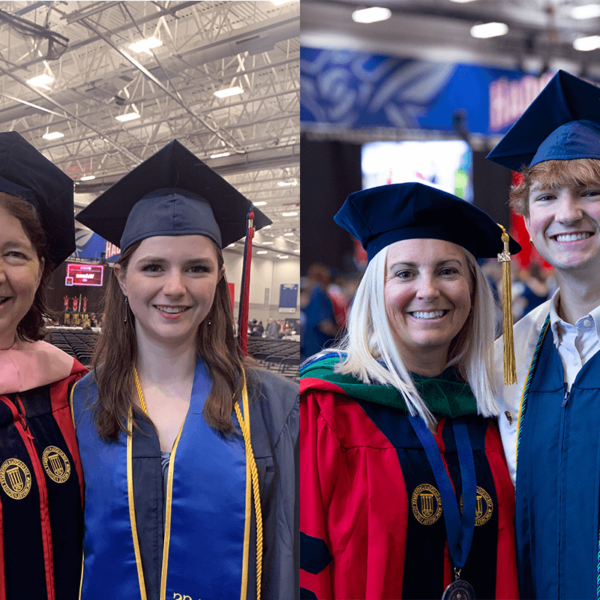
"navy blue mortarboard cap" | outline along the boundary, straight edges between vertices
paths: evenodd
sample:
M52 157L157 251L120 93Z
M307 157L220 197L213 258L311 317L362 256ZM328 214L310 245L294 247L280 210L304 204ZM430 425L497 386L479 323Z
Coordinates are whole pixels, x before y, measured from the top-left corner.
M203 235L212 239L222 248L246 236L247 215L253 205L250 201L175 139L114 184L77 215L77 220L123 250L137 241L156 236ZM258 230L272 222L259 210L252 208L254 215L254 227Z
M46 158L17 132L0 132L0 191L20 198L30 203L36 210L45 234L48 257L53 267L56 267L75 251L74 200L73 180Z
M402 183L371 188L350 194L333 220L361 242L367 253L369 262L380 250L393 243L409 239L438 239L448 241L464 247L477 258L494 258L505 249L501 239L502 229L488 214L469 203L451 194L421 183ZM513 255L521 250L520 244L510 238L510 251Z
M589 158L600 159L600 88L574 76L564 71L558 71L542 91L487 157L491 160L515 171L519 171L523 165L530 166L549 160L569 160L581 158Z

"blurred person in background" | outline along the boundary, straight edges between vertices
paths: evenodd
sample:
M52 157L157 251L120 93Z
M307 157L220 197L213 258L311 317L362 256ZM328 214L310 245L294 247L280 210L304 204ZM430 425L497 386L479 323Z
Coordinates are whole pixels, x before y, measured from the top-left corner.
M321 353L303 366L301 374L301 592L303 598L376 600L410 598L518 598L514 529L514 494L495 419L498 412L492 389L492 359L494 335L494 302L487 282L476 259L495 256L503 250L503 231L487 214L457 197L417 182L372 188L351 194L336 216L336 222L356 237L367 251L369 262L350 311L346 337L335 347ZM512 252L521 248L510 239Z
M500 427L511 473L516 482L516 527L520 591L522 598L596 598L598 592L599 540L600 404L600 203L600 88L560 70L487 158L514 170L522 169L523 182L511 189L512 207L523 216L532 243L543 258L554 267L558 288L552 298L522 318L514 327L517 385L497 386L503 414ZM501 381L502 351L496 350L497 381Z
M107 290L105 323L93 361L94 370L74 388L73 410L85 478L85 544L81 600L191 597L229 600L237 597L277 600L298 598L298 386L270 372L255 369L234 338L230 295L225 276L222 248L245 236L250 201L175 140L118 181L77 216L80 221L122 249ZM271 222L255 208L254 222L257 229Z
M276 338L278 333L279 333L280 327L278 323L272 318L269 318L269 319L266 331L266 337L271 338Z
M303 310L305 322L302 334L301 353L303 357L308 357L322 350L334 340L339 330L336 319L332 301L327 292L327 287L330 281L330 272L327 266L320 263L313 263L308 269L303 291L304 297L304 306ZM301 305L303 304L301 297Z
M81 571L83 528L82 492L83 484L81 467L69 404L69 389L88 371L79 362L59 349L43 341L46 334L44 322L48 312L45 295L52 271L75 250L73 188L72 180L15 132L0 133L0 496L1 519L0 560L0 598L36 600L75 600L78 596Z

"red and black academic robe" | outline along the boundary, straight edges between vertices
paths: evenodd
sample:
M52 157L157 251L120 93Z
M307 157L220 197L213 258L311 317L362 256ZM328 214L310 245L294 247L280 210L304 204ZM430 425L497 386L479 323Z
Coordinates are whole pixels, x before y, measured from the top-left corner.
M83 525L83 477L68 399L70 387L88 371L81 364L61 351L43 342L27 343L17 342L11 350L0 353L0 600L74 600L78 598L82 559Z
M441 598L444 589L453 579L453 566L447 543L442 503L434 476L422 446L412 427L400 396L395 389L378 385L365 385L351 377L332 373L335 357L310 363L303 371L301 387L301 598L371 600L410 598ZM448 370L440 378L428 380L419 389L431 409L440 417L436 440L454 487L460 497L461 478L451 418L464 414L474 455L477 484L477 516L471 551L460 576L474 587L477 598L518 598L514 535L514 493L495 421L477 415L475 400L469 387Z

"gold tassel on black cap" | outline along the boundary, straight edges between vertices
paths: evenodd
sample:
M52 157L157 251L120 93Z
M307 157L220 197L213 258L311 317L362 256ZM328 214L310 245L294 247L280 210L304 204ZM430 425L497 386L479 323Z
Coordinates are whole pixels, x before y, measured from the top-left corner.
M504 244L504 251L498 254L498 261L502 263L503 317L503 339L504 371L504 385L511 385L517 383L516 372L516 366L513 331L512 302L511 277L511 257L509 247L510 238L504 227L498 224L502 231L502 240Z

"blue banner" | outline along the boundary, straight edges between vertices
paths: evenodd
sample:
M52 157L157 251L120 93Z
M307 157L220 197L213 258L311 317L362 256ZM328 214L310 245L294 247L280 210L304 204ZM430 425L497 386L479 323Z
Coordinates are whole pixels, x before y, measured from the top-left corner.
M88 229L84 229L76 226L75 236L76 238L76 249L74 256L85 259L94 260L101 260L104 252L106 261L114 263L120 256L120 249L115 246L97 234Z
M279 308L279 312L285 312L294 313L297 307L298 289L298 284L280 284Z
M504 134L544 87L554 73L549 72L540 77L514 70L375 55L363 52L301 48L301 120L304 128L338 129L391 127L402 129L422 129L456 133L456 119L461 119L461 126L466 132L494 136Z

